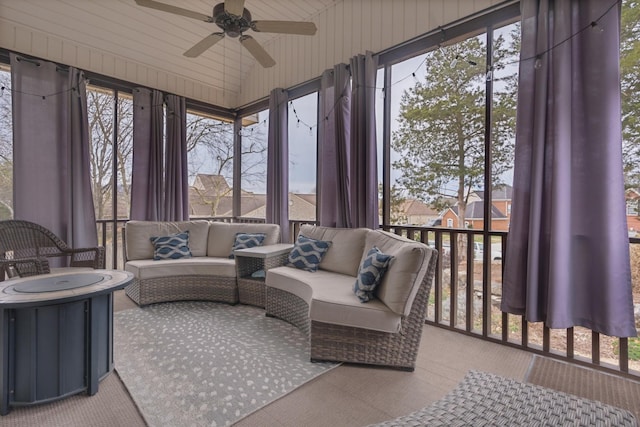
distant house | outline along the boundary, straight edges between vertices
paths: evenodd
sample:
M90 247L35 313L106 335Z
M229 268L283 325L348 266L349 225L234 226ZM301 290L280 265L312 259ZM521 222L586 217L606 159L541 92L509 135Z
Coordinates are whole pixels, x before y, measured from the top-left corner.
M628 189L625 193L626 207L627 225L630 237L636 237L640 232L640 192L636 189Z
M415 225L420 225L431 224L440 217L439 212L435 210L425 203L416 199L406 199L401 205L398 210L403 217L402 219L406 224Z
M483 229L484 225L484 200L468 203L465 210L465 221L464 228L477 229ZM495 205L492 205L491 210L492 223L491 230L508 231L509 221L505 214L500 211ZM458 206L454 206L446 210L442 215L442 221L441 226L451 228L458 228L459 213Z
M492 189L491 225L490 229L500 231L508 231L510 223L513 189L510 185L502 184ZM464 227L474 229L483 229L484 225L484 191L474 191L470 196L465 211L465 222ZM458 206L454 205L443 212L441 216L442 220L440 225L444 227L453 228L458 228Z
M218 216L229 217L233 215L233 200L232 189L222 175L199 174L194 178L194 183L189 189L190 216L194 218ZM316 194L308 194L289 193L289 216L291 220L308 220L312 221L316 219ZM254 218L266 218L266 195L264 194L242 191L240 199L240 216Z

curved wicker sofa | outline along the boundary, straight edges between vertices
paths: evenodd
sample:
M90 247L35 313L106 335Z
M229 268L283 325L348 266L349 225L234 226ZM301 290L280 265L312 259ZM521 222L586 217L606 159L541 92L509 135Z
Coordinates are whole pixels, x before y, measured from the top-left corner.
M294 324L309 336L311 345L311 361L334 361L378 365L413 371L420 343L430 289L434 278L437 258L437 251L423 244L384 231L365 229L341 229L303 225L299 233L310 238L333 242L316 272L310 272L286 266L269 269L266 276L266 297L265 302L267 315L280 318ZM361 261L372 246L378 247L383 253L393 255L394 259L386 272L373 300L362 304L353 293L353 288Z
M275 224L258 224L211 222L202 220L172 222L129 221L123 229L124 269L134 274L134 281L125 290L126 294L139 305L182 300L205 300L235 304L239 302L236 275L235 259L229 259L236 232L266 233L263 245L278 244L280 237L280 227ZM178 233L189 230L189 247L193 257L171 260L153 260L154 250L150 238Z

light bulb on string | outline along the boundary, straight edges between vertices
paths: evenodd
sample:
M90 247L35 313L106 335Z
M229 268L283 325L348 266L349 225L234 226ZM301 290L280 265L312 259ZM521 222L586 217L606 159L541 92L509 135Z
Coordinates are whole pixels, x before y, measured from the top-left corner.
M536 57L534 64L534 68L536 69L540 69L542 66L542 61L540 57L538 57L540 56Z
M603 33L605 28L596 21L592 21L590 25L592 30L597 33Z
M300 126L300 119L298 119L297 122L296 127L299 128Z
M311 127L309 127L309 135L312 136L313 136L313 128Z

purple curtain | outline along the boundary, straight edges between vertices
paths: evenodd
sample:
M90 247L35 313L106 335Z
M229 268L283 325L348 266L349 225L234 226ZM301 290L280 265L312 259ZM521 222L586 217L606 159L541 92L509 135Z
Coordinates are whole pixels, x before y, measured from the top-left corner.
M163 148L163 97L161 91L136 88L133 94L134 113L133 120L133 157L131 191L131 207L130 218L137 220L164 220L163 205L163 163L164 159Z
M13 129L14 218L32 221L48 228L72 247L91 247L97 245L97 237L94 206L91 189L90 160L90 146L86 97L86 86L83 73L75 68L59 69L56 64L40 60L26 59L11 53Z
M186 127L186 107L184 97L173 95L167 95L166 151L166 177L164 197L164 220L173 221L187 220L189 216L189 205L188 182Z
M337 64L333 70L324 71L321 80L321 88L319 94L319 118L320 122L318 138L319 149L318 162L318 178L319 182L317 196L320 207L318 220L320 225L334 227L352 227L351 204L351 179L350 112L350 75L346 64Z
M378 209L377 166L377 151L375 106L376 102L375 93L377 66L377 60L370 51L364 55L357 55L350 60L350 67L353 84L352 91L351 120L351 204L351 221L353 227L365 227L376 229L379 225Z
M622 337L636 336L633 312L630 273L628 236L625 212L624 184L622 171L619 50L620 6L598 0L522 0L522 35L512 218L508 237L502 300L502 311L523 315L531 322L543 321L550 328L586 327L606 335ZM597 29L590 29L590 22L598 22Z
M266 195L266 222L279 224L281 229L281 242L290 242L288 209L288 94L282 87L271 90L269 101L269 121L267 162L268 166Z

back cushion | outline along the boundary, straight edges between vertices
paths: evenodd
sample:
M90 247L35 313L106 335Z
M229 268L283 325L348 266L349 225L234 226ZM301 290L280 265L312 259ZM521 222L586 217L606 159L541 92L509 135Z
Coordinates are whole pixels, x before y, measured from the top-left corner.
M324 256L319 266L319 269L340 273L355 277L364 251L365 238L370 230L366 228L347 229L345 228L335 228L320 226L315 226L306 224L301 226L300 233L305 236L314 239L333 242L331 246Z
M261 244L264 246L280 243L280 228L278 224L246 223L235 223L211 222L209 230L207 249L207 255L211 257L221 257L228 258L231 253L232 248L235 241L235 235L240 232L245 233L264 233L265 237Z
M189 238L188 245L193 257L206 256L207 246L207 238L209 227L209 221L204 220L184 221L168 222L142 221L132 220L125 223L126 249L127 260L153 259L154 255L154 247L149 238L166 236L189 230Z
M394 234L379 230L375 230L368 234L365 243L365 247L367 251L374 246L378 247L384 254L393 255L394 257L379 286L376 290L377 297L395 313L401 315L408 315L420 285L426 274L430 258L436 252L425 244L413 241Z

